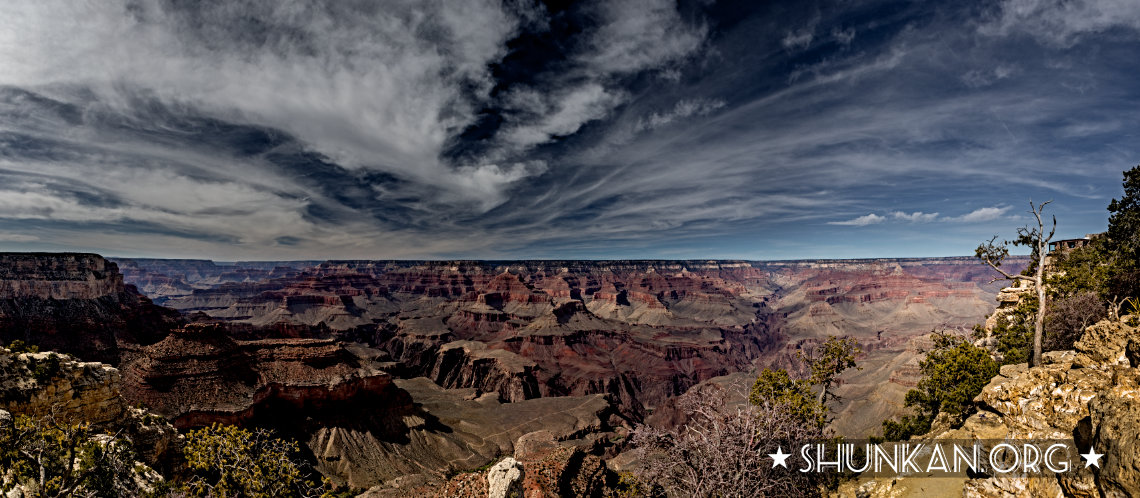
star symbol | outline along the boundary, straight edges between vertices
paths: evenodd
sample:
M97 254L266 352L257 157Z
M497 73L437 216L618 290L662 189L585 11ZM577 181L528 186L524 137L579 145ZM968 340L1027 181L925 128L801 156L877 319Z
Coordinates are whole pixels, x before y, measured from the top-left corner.
M1095 465L1098 469L1100 467L1099 463L1099 459L1105 455L1096 453L1090 445L1090 451L1086 454L1079 455L1086 460L1086 464L1085 468Z
M786 469L788 468L786 462L786 460L792 455L789 453L786 454L782 452L782 447L778 447L777 453L769 454L767 455L774 460L773 461L772 468L775 468L777 465L782 466Z

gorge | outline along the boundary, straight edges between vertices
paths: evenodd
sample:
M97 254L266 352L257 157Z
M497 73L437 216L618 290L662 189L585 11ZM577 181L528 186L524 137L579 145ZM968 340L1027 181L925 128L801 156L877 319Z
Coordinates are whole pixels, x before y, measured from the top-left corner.
M270 427L303 443L317 469L338 483L385 492L435 486L449 473L476 468L504 454L519 453L518 440L537 430L549 435L562 458L607 458L623 451L624 436L635 424L668 420L652 415L695 384L730 375L746 377L767 366L796 368L795 353L833 335L853 336L863 345L862 370L845 377L835 430L848 435L864 436L901 408L903 392L916 381L916 362L925 337L934 328L963 330L986 319L998 290L986 268L971 258L940 258L763 262L733 261L362 261L219 263L193 260L108 260L93 254L5 254L0 285L4 343L17 339L88 361L101 361L117 368L123 404L151 409L181 430L221 422ZM841 416L859 410L860 417Z

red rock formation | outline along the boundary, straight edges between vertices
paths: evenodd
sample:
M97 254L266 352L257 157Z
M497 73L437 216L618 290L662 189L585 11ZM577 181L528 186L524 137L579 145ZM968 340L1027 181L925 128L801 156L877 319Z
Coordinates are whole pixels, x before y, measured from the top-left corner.
M363 362L334 340L306 339L276 339L241 341L230 338L225 328L217 325L189 326L172 334L162 341L143 349L140 357L123 367L124 397L132 404L142 404L167 417L178 427L196 427L216 422L233 424L274 417L272 411L284 408L307 414L319 412L331 405L366 395L385 397L391 407L405 407L411 403L404 393L392 388L389 374Z
M140 344L149 344L162 338L181 321L177 312L154 305L131 286L125 285L116 265L95 254L0 253L0 342L6 344L17 339L37 345L43 349L73 354L82 359L118 364L122 355Z
M440 386L447 388L475 388L481 393L489 392L497 393L500 401L513 402L539 397L540 392L535 373L536 367L534 363L518 355L505 350L490 349L483 343L471 341L458 341L443 345L435 356L435 361L426 376Z
M860 340L867 351L902 351L908 339L936 328L963 328L983 318L990 306L985 268L972 258L937 259L751 263L703 261L602 261L474 262L332 261L290 278L220 285L170 302L183 310L203 310L214 318L253 328L242 337L256 337L256 329L292 327L291 335L323 337L334 334L371 343L387 352L388 369L400 376L426 375L449 387L469 387L513 399L533 396L528 381L468 348L441 356L445 344L455 341L484 344L487 351L508 351L531 365L538 396L607 393L621 402L625 415L639 418L645 410L709 377L764 365L793 366L795 349L827 335L851 335ZM325 332L306 334L297 327L315 326Z

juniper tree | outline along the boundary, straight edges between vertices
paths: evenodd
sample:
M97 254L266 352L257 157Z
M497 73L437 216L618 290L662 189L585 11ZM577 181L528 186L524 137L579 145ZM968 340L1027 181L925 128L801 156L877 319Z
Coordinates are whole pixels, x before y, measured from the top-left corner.
M1029 359L1030 366L1038 366L1041 360L1046 296L1044 273L1048 251L1048 244L1056 230L1056 217L1052 216L1052 226L1047 236L1044 231L1045 224L1042 218L1044 208L1053 201L1046 201L1037 206L1030 200L1031 211L1037 222L1037 227L1028 226L1017 229L1017 239L995 244L996 235L987 242L979 245L976 249L976 256L1001 275L990 282L1004 278L1014 282L1024 281L1033 284L1039 304L1034 325L1032 352ZM1001 268L1004 258L1008 256L1010 244L1017 246L1027 246L1031 248L1031 263L1027 271L1032 275L1020 274L1010 274Z

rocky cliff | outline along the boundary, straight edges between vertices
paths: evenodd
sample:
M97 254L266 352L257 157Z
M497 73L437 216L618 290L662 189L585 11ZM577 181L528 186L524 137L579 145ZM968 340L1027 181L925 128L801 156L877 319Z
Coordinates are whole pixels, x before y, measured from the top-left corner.
M474 389L444 389L423 377L394 381L416 401L414 410L404 413L398 421L404 432L397 438L385 437L360 425L333 424L313 433L309 441L322 473L344 481L355 487L373 487L372 496L422 496L458 472L477 468L516 451L518 439L529 432L547 430L556 440L602 453L617 432L624 430L611 402L601 395L533 399L503 404L493 394L480 396Z
M254 262L237 262L226 264L219 264L209 260L129 258L116 258L112 261L117 263L126 280L137 286L139 290L160 304L165 304L167 300L192 294L195 289L206 289L227 283L254 282L267 279L296 276L301 270L318 265L320 261Z
M627 416L638 420L668 398L707 378L767 366L793 366L795 352L835 334L856 337L868 352L862 377L847 385L847 399L882 399L897 412L906 383L913 382L913 340L936 328L966 329L983 320L998 286L990 285L988 269L972 258L933 258L780 262L703 261L328 261L294 275L207 284L203 277L189 295L168 296L167 304L200 317L253 331L286 330L295 337L334 337L367 343L386 352L387 370L398 377L426 376L450 388L469 388L495 393L506 401L540 397L606 393L618 402ZM132 261L138 273L205 274L213 271L198 262L150 261ZM854 423L849 429L854 436L878 427ZM1010 258L1014 269L1025 262Z
M87 423L99 430L128 437L141 460L151 467L161 469L170 467L178 453L180 437L174 427L162 417L130 405L122 396L123 383L119 370L103 363L79 361L68 355L53 352L19 353L0 347L0 412L29 416L34 418L51 417L57 422L70 424Z
M1118 497L1140 495L1140 455L1135 444L1140 438L1140 330L1135 324L1135 317L1126 317L1120 321L1103 321L1088 328L1074 350L1045 353L1042 366L1028 368L1025 364L1005 366L974 400L978 410L959 427L936 426L925 438L960 440L1074 440L1081 451L1091 447L1105 455L1097 467L1087 467L1049 477L1000 476L965 479L911 477L856 482L840 490L867 496L900 497L925 496L934 485L954 496L998 497L1021 496Z
M160 339L182 320L177 312L154 305L124 281L115 264L93 254L0 253L0 342L6 344L18 339L45 349L73 354L83 359L118 364L122 357L141 344L149 344Z
M434 491L434 496L462 498L505 498L513 496L538 498L572 496L610 496L615 494L620 477L607 467L601 458L586 451L581 444L559 442L550 431L537 431L523 435L515 444L513 456L506 456L485 472L464 473L454 477ZM371 496L383 496L377 491L372 491Z
M142 404L169 418L179 427L197 427L213 423L244 424L260 420L278 418L287 413L304 414L335 413L334 407L372 396L386 397L389 405L401 407L411 404L405 395L392 387L390 375L349 352L340 342L324 339L273 339L242 341L233 339L225 328L217 325L192 325L173 333L163 340L142 349L138 358L123 366L125 386L124 396L131 404Z

